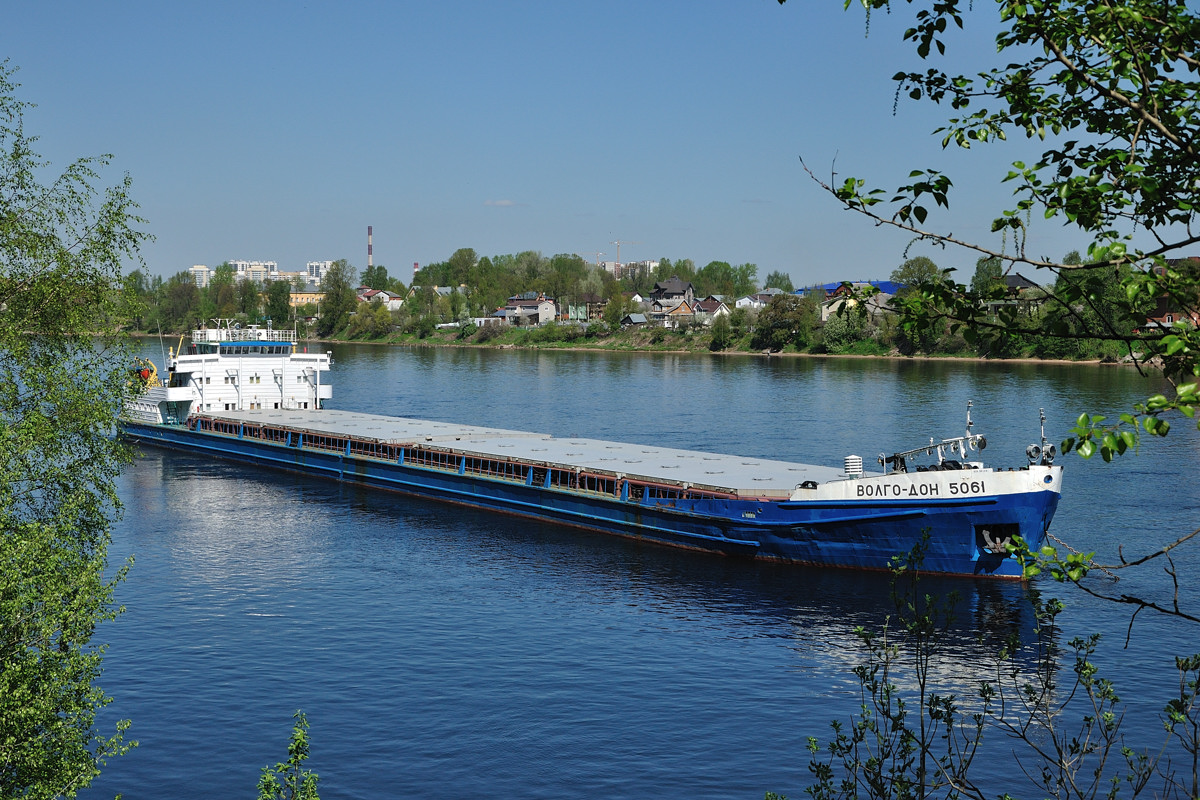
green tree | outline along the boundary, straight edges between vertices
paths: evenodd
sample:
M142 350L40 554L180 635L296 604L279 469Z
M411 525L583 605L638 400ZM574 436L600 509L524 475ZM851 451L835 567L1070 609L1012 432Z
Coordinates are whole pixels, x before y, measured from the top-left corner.
M788 294L775 295L768 304L759 312L752 340L752 346L759 349L781 350L789 345L800 351L810 343L819 316L816 304L811 298Z
M780 271L772 271L766 276L764 288L776 288L788 293L793 293L795 289L792 279L788 273Z
M288 748L288 757L286 761L277 763L274 767L264 767L258 784L258 800L319 800L317 786L319 778L317 774L303 767L310 754L310 747L308 739L308 721L303 712L298 710L293 716L294 726Z
M721 351L727 348L732 341L732 330L727 314L721 314L714 319L710 328L711 338L709 348L713 351Z
M694 282L697 295L703 297L712 294L719 294L729 297L735 296L735 281L734 268L730 263L722 261L711 261L695 274Z
M609 299L604 310L604 321L610 330L619 330L622 319L628 314L641 309L635 309L636 304L626 299L623 295L618 294Z
M246 279L237 282L235 287L239 313L246 316L252 322L258 318L260 309L261 295L258 284L254 280Z
M391 332L392 320L391 314L381 301L376 298L368 303L363 303L359 305L357 310L349 319L348 333L351 338L377 338Z
M125 750L123 721L112 734L101 734L95 727L96 713L111 700L97 684L104 647L92 639L99 624L118 613L111 596L125 569L107 572L107 553L113 516L120 508L114 480L129 454L111 434L129 392L129 348L115 332L126 322L120 263L138 259L139 245L148 238L140 231L128 177L100 192L100 173L111 157L77 159L48 184L40 181L50 165L32 150L37 138L25 135L22 116L29 104L17 98L13 67L0 62L0 276L0 460L0 676L0 797L45 798L71 796L91 782L106 759Z
M971 291L978 296L991 296L996 288L1003 285L1003 264L999 258L992 256L980 256L976 263L976 269L971 281Z
M848 351L857 343L868 337L867 315L862 304L855 304L854 306L844 307L828 317L822 328L822 343L828 353L843 353Z
M146 275L141 269L135 269L123 278L123 289L128 307L127 314L134 330L146 330L146 321L145 316L150 308L156 305L153 287Z
M734 290L732 294L732 299L754 293L758 290L758 285L756 281L757 273L757 266L752 263L744 263L733 268L734 276Z
M355 283L356 271L346 259L340 259L333 262L322 281L323 297L320 310L320 318L317 325L317 333L319 337L326 338L346 327L350 315L357 307L357 297Z
M365 286L372 289L383 290L389 289L390 285L390 281L387 268L383 265L373 265L364 270L361 280L361 285Z
M186 331L197 327L201 319L200 309L201 293L197 286L191 273L183 271L172 276L164 286L163 298L160 310L164 326L169 330L175 332Z
M270 282L267 288L265 313L275 327L283 327L292 315L290 303L291 291L291 285L289 281L278 280Z
M697 295L701 297L713 294L719 294L731 299L757 291L756 277L757 273L756 265L748 263L736 266L724 261L714 261L697 271L693 280ZM686 280L683 276L679 276L682 280Z
M442 281L437 285L470 285L480 264L480 260L476 252L471 248L460 248L453 253L447 262L447 273Z
M234 269L228 262L224 262L213 270L206 291L207 296L212 306L212 310L215 315L224 318L232 318L238 311L237 291L235 287L236 277Z
M905 288L901 291L910 292L918 289L921 285L940 281L942 277L942 272L930 258L923 256L917 256L907 260L893 271L890 277L891 281L900 284Z

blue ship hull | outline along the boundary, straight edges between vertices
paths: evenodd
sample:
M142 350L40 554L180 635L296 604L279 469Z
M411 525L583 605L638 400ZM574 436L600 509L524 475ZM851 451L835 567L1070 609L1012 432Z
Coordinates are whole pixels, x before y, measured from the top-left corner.
M884 570L928 536L923 568L927 572L1020 579L1019 562L989 546L991 531L1020 535L1034 548L1038 547L1056 509L1059 491L978 491L969 496L956 496L944 477L928 496L913 497L917 484L908 485L907 497L894 482L879 496L820 499L671 498L603 496L481 476L343 452L332 452L169 425L124 421L121 434L130 441L329 478L350 483L670 545L724 554L824 566ZM991 485L1003 484L1028 471L989 472Z

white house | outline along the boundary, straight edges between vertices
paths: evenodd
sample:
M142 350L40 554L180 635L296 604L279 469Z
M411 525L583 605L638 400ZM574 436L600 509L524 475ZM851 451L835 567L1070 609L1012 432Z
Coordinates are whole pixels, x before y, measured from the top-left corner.
M497 316L501 317L510 324L519 325L538 326L555 320L556 308L554 301L548 298L542 293L527 292L510 298L502 313L497 312Z

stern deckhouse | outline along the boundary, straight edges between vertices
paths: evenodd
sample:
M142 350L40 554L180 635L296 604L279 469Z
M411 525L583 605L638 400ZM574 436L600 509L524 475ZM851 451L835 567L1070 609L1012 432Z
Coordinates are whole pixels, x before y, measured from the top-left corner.
M254 325L242 327L227 320L214 320L215 326L193 330L190 342L168 351L166 378L154 374L141 376L146 384L146 392L127 407L126 416L137 421L161 424L182 424L192 413L253 410L317 410L332 396L332 386L321 374L331 369L330 353L298 351L296 331Z

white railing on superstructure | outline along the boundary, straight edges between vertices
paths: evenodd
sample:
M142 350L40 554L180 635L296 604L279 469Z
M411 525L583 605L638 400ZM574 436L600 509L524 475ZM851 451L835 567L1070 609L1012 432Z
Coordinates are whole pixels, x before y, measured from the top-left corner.
M272 342L295 343L297 338L295 330L284 330L251 326L244 328L209 328L194 330L191 337L193 343L202 342L216 342L263 341Z

